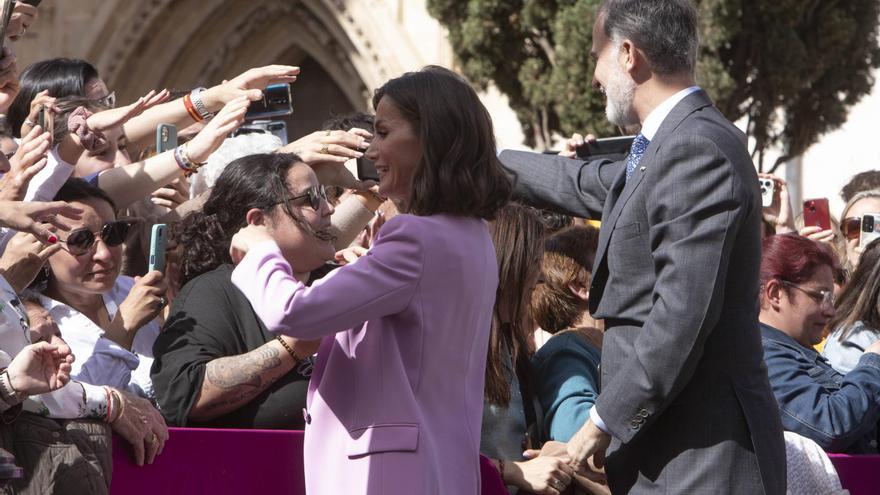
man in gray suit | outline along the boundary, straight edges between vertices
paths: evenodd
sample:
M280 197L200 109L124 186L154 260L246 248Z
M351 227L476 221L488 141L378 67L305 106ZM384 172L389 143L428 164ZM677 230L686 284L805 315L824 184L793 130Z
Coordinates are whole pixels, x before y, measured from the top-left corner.
M601 7L593 31L594 87L606 92L608 120L621 127L642 126L625 162L585 162L505 150L500 161L517 176L517 194L523 201L603 221L590 292L590 311L606 323L601 369L602 389L588 421L567 445L576 466L590 470L589 459L604 467L613 493L782 494L786 491L785 449L778 410L763 363L758 318L761 201L756 172L747 151L745 136L716 110L707 95L693 82L698 40L696 10L688 0L607 0Z

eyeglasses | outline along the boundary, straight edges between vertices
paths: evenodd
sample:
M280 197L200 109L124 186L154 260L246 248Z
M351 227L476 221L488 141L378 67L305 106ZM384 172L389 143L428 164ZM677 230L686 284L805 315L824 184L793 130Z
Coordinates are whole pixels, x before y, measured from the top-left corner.
M99 232L93 232L83 228L74 230L69 233L67 239L60 241L66 244L69 252L77 257L88 253L96 241L99 236L108 247L115 247L121 245L126 239L133 222L129 220L118 220L104 224Z
M833 308L836 301L833 291L826 290L816 291L804 288L800 286L787 281L781 280L780 282L784 285L798 290L804 293L812 299L815 303L828 308Z
M846 239L851 240L859 239L861 230L861 225L862 217L847 217L841 222L840 227L841 232Z
M108 94L102 97L97 99L97 103L103 106L107 107L111 109L116 107L116 94L114 90Z
M319 211L323 202L327 201L327 196L326 191L323 185L310 187L304 194L288 198L275 204L279 204L290 201L294 201L299 199L308 197L310 207L315 211Z

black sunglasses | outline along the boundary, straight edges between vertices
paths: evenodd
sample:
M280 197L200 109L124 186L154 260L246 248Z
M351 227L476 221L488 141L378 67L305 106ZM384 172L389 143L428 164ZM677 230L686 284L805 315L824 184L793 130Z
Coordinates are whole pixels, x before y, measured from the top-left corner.
M295 200L308 197L309 205L314 211L319 211L323 201L327 201L327 196L325 188L323 185L309 187L304 194L288 198L275 204L279 204L290 201L295 201Z
M96 241L99 236L108 247L115 247L121 245L126 239L133 222L129 220L119 220L105 223L99 232L93 232L85 228L76 229L70 232L66 240L60 240L67 245L67 250L72 254L76 256L84 255L89 251Z

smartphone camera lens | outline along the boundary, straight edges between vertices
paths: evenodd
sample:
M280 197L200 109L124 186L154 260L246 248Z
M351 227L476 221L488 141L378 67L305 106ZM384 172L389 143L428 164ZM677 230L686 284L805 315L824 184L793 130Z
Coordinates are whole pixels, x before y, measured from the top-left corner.
M863 220L862 229L863 232L871 233L874 232L875 225L874 217L870 216L865 216Z

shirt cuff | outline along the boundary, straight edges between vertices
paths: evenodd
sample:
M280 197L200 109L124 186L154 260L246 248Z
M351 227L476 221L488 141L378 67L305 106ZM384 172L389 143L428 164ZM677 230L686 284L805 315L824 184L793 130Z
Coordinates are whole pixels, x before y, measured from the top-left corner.
M607 434L611 435L610 431L600 416L595 405L590 410L589 414L590 418L597 427L602 431Z

